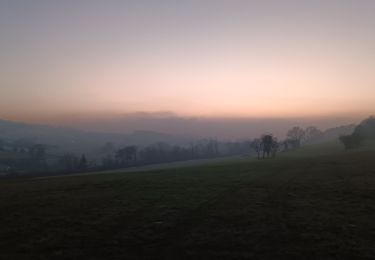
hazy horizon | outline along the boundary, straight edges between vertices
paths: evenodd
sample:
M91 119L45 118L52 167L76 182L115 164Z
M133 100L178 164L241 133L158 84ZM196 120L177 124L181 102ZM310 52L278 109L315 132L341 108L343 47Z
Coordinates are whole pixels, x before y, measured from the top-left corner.
M374 83L375 53L373 49L375 42L375 32L374 1L129 1L67 1L61 2L37 0L33 1L1 1L0 6L0 33L2 40L0 51L0 84L2 92L0 99L0 118L20 121L79 126L81 121L102 122L105 115L109 120L140 111L153 114L166 111L176 117L215 120L224 118L243 119L265 119L296 118L313 121L321 117L323 122L332 117L332 125L339 117L342 123L361 119L374 113L375 88Z
M231 117L186 117L177 115L171 112L164 111L152 113L142 112L131 113L115 115L101 115L101 117L90 117L86 115L71 115L61 118L53 118L43 122L30 122L57 127L67 127L92 132L118 133L127 134L139 131L151 131L160 133L193 137L194 138L208 138L215 137L224 140L230 140L256 138L265 133L270 133L279 138L284 139L287 131L294 126L299 126L305 128L309 126L315 126L324 131L331 128L360 123L364 118L332 117L300 118L263 118Z
M238 259L375 259L375 0L0 0L0 209L1 259L207 259L233 260Z

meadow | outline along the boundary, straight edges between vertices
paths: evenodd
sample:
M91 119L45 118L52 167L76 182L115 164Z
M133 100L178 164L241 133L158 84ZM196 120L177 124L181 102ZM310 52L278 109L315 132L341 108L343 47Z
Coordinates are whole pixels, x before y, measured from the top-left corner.
M257 160L253 158L241 158L187 167L180 167L133 172L120 172L100 174L39 178L0 179L0 259L249 259L375 259L375 150L370 147L346 152L337 144L308 146L292 152L282 154L275 159Z

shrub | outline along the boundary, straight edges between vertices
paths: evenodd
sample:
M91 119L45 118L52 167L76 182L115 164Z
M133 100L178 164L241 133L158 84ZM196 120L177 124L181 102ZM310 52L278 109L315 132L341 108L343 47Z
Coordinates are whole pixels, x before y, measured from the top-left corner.
M339 139L343 144L345 147L345 149L350 149L357 148L361 145L363 141L363 137L362 135L355 132L354 134L341 136L340 135Z

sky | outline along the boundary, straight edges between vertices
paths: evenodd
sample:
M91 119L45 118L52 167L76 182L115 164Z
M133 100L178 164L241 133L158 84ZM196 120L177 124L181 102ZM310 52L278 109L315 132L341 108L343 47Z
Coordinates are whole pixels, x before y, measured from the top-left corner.
M118 117L140 113L164 114L187 118L325 118L346 118L347 122L374 114L375 88L375 0L300 0L296 1L262 0L256 1L224 0L148 0L121 1L117 0L43 0L2 0L0 6L0 118L19 121L77 125L82 121Z

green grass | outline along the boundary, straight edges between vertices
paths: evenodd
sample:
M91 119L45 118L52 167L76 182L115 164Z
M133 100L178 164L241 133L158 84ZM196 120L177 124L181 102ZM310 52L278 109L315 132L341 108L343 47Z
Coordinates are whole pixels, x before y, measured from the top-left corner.
M344 151L334 143L324 146L312 146L269 160L231 161L219 164L141 172L45 178L2 180L0 184L0 259L371 259L375 258L375 151L370 149L354 151Z

